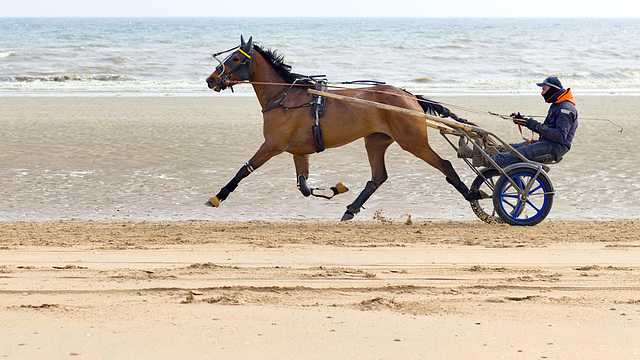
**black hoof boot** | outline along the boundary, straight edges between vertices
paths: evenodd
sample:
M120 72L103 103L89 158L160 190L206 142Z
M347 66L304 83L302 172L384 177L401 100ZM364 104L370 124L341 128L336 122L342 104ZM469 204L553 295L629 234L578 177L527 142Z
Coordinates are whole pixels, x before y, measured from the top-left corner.
M346 221L350 220L354 218L355 214L348 210L344 213L344 214L341 219L341 221Z
M464 193L464 197L467 201L472 202L476 200L487 198L488 196L486 193L478 191L479 190L475 190L473 191L468 191L465 195Z
M312 193L311 189L308 186L306 181L306 177L303 175L299 175L297 181L297 186L303 195L303 196L307 197L311 195Z
M459 191L467 201L471 202L482 198L481 194L477 191L478 190L474 191L469 190L467 186L463 183L461 181L457 183L453 182L449 177L446 177L446 181L455 187L457 191Z

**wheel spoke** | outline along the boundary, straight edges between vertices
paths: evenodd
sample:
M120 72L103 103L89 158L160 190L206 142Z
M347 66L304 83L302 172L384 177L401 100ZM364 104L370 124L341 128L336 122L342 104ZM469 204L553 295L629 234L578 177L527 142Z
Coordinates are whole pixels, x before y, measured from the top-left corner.
M522 201L518 201L516 206L510 214L512 216L515 218L518 218L519 214L521 214L522 207L523 203Z
M503 197L510 198L515 198L515 199L519 198L519 195L517 194L512 195L510 194L503 194Z
M528 200L525 202L534 209L535 209L536 213L536 216L540 211L542 209L537 208L530 200Z
M520 192L527 188L532 180L530 176L522 175L518 175L512 178L518 187L517 189L511 183L507 183L502 194L502 202L512 208L508 213L508 214L515 219L519 219L528 204L532 208L536 211L536 216L540 213L540 209L536 206L528 199L524 202L520 200ZM542 187L540 183L537 187L529 191L528 195L532 195ZM516 200L515 204L506 199L514 199Z
M503 198L502 203L509 205L512 209L515 209L517 205L517 203L516 201L516 205L515 205Z
M533 193L542 188L542 186L540 183L536 188L529 191L529 195L533 194Z

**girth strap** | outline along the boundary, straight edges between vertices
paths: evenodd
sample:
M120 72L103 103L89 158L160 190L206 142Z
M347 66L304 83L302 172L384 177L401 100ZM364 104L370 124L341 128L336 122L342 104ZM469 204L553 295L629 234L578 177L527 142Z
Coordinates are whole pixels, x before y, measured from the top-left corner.
M321 152L325 150L325 147L322 136L321 127L319 123L319 119L324 115L325 106L325 102L326 98L324 96L313 94L312 109L312 113L315 119L315 124L312 128L313 135L316 149L316 152ZM327 92L327 80L325 79L318 80L314 89L320 91Z
M320 91L327 92L327 80L323 78L321 79L314 79L320 76L311 76L309 77L296 79L289 87L280 98L270 105L262 109L262 113L278 108L282 108L286 111L290 109L296 109L311 106L312 114L315 120L315 124L312 128L312 131L316 152L321 152L325 150L325 146L322 136L321 127L318 120L324 115L326 97L314 94L311 102L296 106L290 107L285 106L283 102L291 89L296 86L298 81L309 81L315 84L314 89Z

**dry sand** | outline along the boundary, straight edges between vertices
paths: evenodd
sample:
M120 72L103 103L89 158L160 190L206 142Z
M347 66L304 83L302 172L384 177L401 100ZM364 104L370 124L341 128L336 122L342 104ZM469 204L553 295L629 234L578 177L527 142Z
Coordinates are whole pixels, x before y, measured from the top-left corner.
M638 197L640 167L635 155L637 98L589 97L577 101L582 118L610 118L624 127L622 134L607 121L582 120L573 151L550 174L558 193L550 216L540 225L530 228L483 224L475 219L470 209L437 172L394 146L388 154L389 179L353 223L335 222L370 175L361 142L312 156L312 181L325 186L343 180L353 191L329 201L303 198L297 190L291 156L281 155L253 174L216 210L201 204L229 180L261 143L260 113L254 98L0 98L0 357L12 359L177 359L190 358L257 359L477 359L640 359L640 201ZM536 97L460 97L440 100L479 109L545 114L546 106ZM503 121L460 114L516 141L518 133ZM434 131L430 142L445 158L454 159L454 152ZM455 158L453 163L469 183L473 178Z
M478 222L391 222L381 219L377 221L344 223L330 222L25 222L0 224L0 342L1 356L13 359L67 358L73 356L90 359L152 359L201 358L247 359L543 359L632 359L640 357L640 221L545 222L533 228L488 225Z

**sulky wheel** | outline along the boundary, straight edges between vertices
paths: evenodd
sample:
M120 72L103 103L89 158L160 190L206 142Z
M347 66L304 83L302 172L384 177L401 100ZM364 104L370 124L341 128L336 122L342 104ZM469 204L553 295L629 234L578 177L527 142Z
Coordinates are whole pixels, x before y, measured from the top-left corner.
M553 202L554 189L548 176L541 168L528 164L515 164L505 169L505 172L513 182L509 181L506 176L502 176L496 181L493 197L493 205L498 216L507 223L511 225L531 226L539 223L544 220L549 213Z
M480 170L481 174L476 177L471 186L470 190L473 191L478 190L490 195L489 197L473 201L470 203L472 210L479 219L489 224L504 223L504 220L497 215L494 209L493 196L495 185L501 174L498 170L490 168L487 168Z

